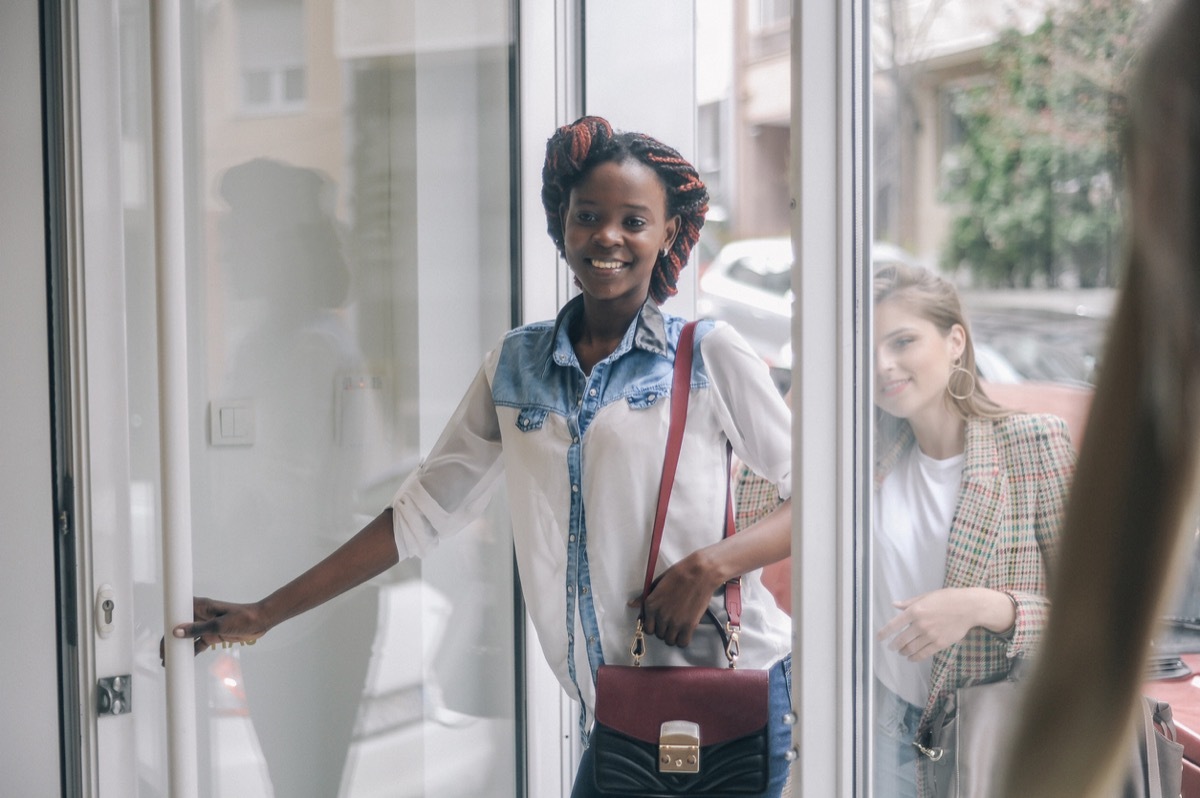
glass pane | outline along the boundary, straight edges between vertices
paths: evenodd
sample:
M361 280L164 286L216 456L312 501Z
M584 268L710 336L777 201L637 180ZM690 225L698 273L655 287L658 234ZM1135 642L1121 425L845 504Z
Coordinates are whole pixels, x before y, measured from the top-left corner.
M698 165L710 193L710 209L696 254L699 270L698 315L722 319L733 325L775 370L782 386L790 382L792 293L791 286L790 194L787 183L791 113L788 88L791 59L789 42L790 4L761 1L744 4L704 3L696 4L697 56Z
M768 365L779 391L786 394L791 384L792 253L787 178L789 164L788 139L791 121L789 78L791 66L790 39L790 4L773 2L729 3L700 2L696 4L696 83L698 168L710 194L709 212L693 257L698 273L697 316L721 319L733 325ZM762 579L784 612L791 612L791 558L766 566ZM769 509L760 501L743 502L738 523L748 524ZM735 496L754 496L753 481L745 471L735 485Z
M398 483L428 451L489 349L511 325L509 75L512 42L507 3L460 0L449 14L444 3L397 0L199 0L185 14L192 142L189 299L193 539L196 593L239 601L262 598L332 551L387 506ZM428 554L277 628L254 645L205 652L197 662L202 795L236 797L510 795L516 790L515 666L511 540L502 495L480 521ZM156 646L162 629L159 566L155 334L148 168L149 29L142 3L123 3L124 101L143 113L126 113L127 243L134 480L139 646L147 704L162 694ZM165 795L162 709L137 713L142 796ZM288 115L243 114L253 110L288 109Z
M894 285L911 285L907 269L926 269L961 297L965 337L955 338L949 302L910 287L889 294L874 305L875 441L877 469L870 540L872 574L860 605L870 608L864 625L875 662L861 678L875 696L873 781L876 796L914 795L914 741L932 727L932 717L957 686L1001 677L1011 660L1006 655L1035 650L1052 541L1033 535L1033 524L1057 518L1065 487L1043 490L1029 507L1020 510L1022 474L1030 458L1003 440L985 461L986 441L1020 434L1018 421L986 421L998 412L980 401L986 395L1005 411L1050 413L1063 419L1069 442L1052 434L1038 445L1063 469L1080 445L1123 263L1121 134L1127 77L1150 16L1159 3L1139 0L989 3L873 0L871 7L873 268L899 267ZM966 628L938 641L923 637L908 609L913 599L936 617L935 597L964 597L939 590L985 587L983 605L970 604ZM1009 488L980 501L966 472L983 461L1002 470ZM891 649L910 639L926 647L918 664ZM1016 616L1015 628L992 628L997 600L1004 620ZM874 645L874 632L895 619L882 644ZM949 348L921 350L923 340ZM972 399L942 398L946 392Z

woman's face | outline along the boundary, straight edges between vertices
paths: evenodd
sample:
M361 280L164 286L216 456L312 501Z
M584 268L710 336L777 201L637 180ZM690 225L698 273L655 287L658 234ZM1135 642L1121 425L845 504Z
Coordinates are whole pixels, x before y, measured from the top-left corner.
M626 300L639 306L645 301L653 269L661 250L670 246L678 230L678 216L668 217L665 190L657 175L648 167L635 159L619 163L607 162L598 165L571 191L568 203L563 212L564 248L567 261L585 295L601 300Z
M961 356L965 346L965 330L956 324L945 335L930 321L912 311L908 305L897 299L887 299L874 307L875 347L875 403L883 410L893 416L910 420L926 415L950 412L945 401L945 394L954 361Z

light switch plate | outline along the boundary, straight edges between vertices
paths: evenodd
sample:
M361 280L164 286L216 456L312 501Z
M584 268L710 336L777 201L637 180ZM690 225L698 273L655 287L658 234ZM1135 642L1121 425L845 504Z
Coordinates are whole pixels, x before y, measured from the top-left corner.
M209 408L209 430L210 444L214 446L245 446L254 444L255 426L254 401L249 399L211 400Z

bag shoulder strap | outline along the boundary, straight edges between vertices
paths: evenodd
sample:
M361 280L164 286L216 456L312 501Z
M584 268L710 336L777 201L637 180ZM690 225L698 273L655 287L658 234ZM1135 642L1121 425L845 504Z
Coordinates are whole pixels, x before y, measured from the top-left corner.
M639 616L644 618L644 603L651 590L680 452L687 413L690 390L696 321L684 324L677 343L673 371L670 415L666 448L642 594L639 600L643 608ZM741 601L740 590L740 576L726 584L725 601L730 623L735 628L740 626ZM729 536L735 533L733 504L727 477L726 514L724 536ZM731 455L731 446L727 446L727 460Z

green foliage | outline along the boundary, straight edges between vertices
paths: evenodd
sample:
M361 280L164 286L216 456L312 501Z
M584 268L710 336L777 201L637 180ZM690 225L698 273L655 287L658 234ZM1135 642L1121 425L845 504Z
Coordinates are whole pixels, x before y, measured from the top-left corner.
M1114 285L1119 261L1121 133L1126 118L1125 85L1149 10L1144 0L1066 0L1033 32L1004 31L986 54L989 80L957 93L952 105L962 124L963 142L945 172L944 198L956 213L943 257L945 268L967 265L982 284L1009 286L1054 285L1068 272L1083 286Z

